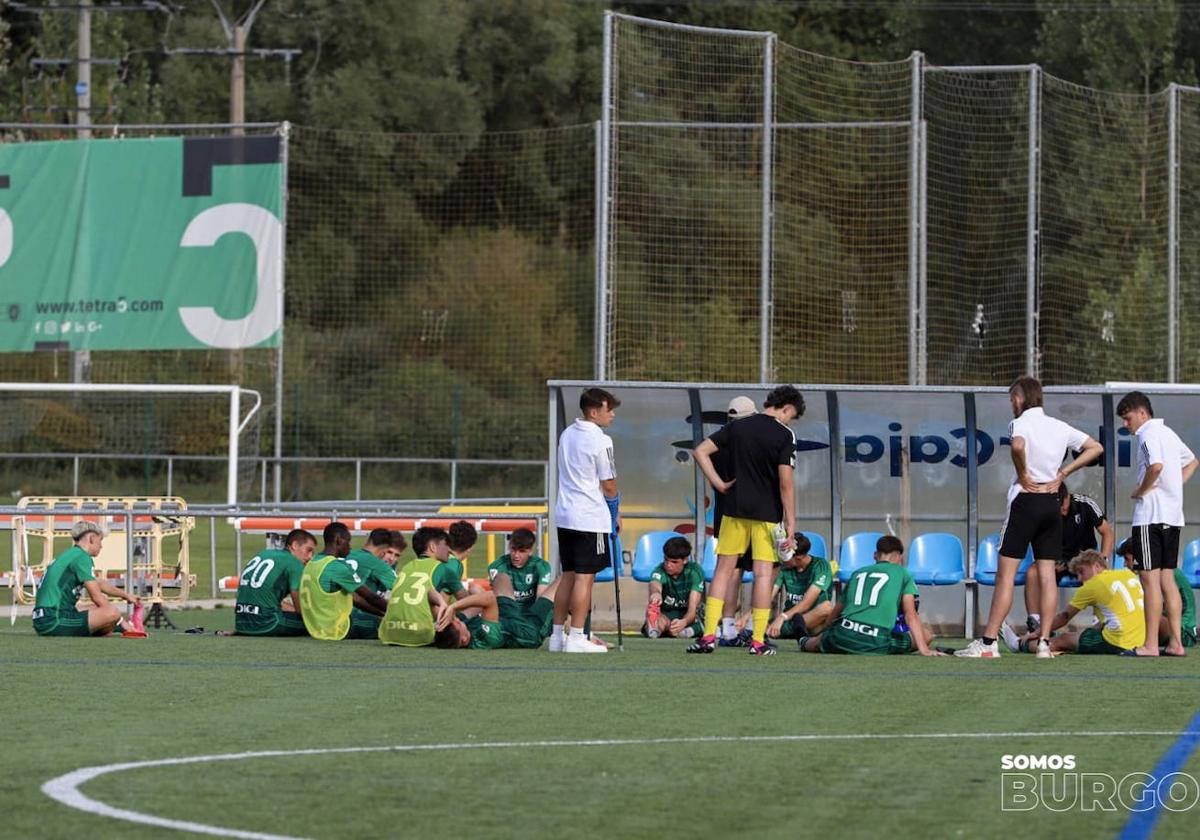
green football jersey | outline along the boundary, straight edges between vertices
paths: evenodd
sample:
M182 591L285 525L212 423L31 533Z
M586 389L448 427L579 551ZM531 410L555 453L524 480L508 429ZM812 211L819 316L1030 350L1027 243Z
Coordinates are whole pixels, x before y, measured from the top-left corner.
M73 545L54 560L48 567L38 590L35 604L36 608L62 610L72 610L84 591L84 583L95 579L93 568L93 558L84 549L77 545Z
M344 592L348 594L352 594L363 585L363 580L352 567L347 564L343 558L332 557L333 562L329 563L321 572L319 578L320 589L328 593ZM322 557L314 557L313 562L326 558Z
M699 564L692 562L685 563L679 576L674 578L668 575L663 564L659 564L651 573L651 581L659 583L662 588L662 600L661 609L663 614L671 618L681 618L687 613L690 592L704 592L704 574Z
M861 568L853 573L845 589L843 617L859 623L885 629L890 632L901 609L902 596L908 594L917 596L918 589L910 573L902 566L892 563L876 563Z
M1186 577L1180 569L1176 568L1174 572L1175 583L1180 591L1182 600L1182 619L1181 624L1183 629L1197 628L1197 617L1194 593Z
M800 603L804 596L811 587L816 586L821 590L813 606L831 600L833 577L831 566L825 558L813 556L807 567L801 569L781 568L775 584L781 586L785 601L784 608L789 609Z
M471 639L468 647L474 649L497 649L502 647L504 643L504 636L500 623L486 620L481 615L462 619L471 633Z
M460 581L465 579L465 569L463 563L457 556L450 554L444 565L452 569Z
M299 591L305 565L289 551L282 549L267 549L254 556L245 567L239 580L236 611L240 614L259 615L268 612L279 612L281 603L293 591Z
M396 581L396 574L393 568L370 552L365 549L360 548L351 550L344 562L358 573L359 577L367 587L385 597L390 592Z
M438 564L432 575L432 581L435 589L444 594L453 596L463 588L460 574L455 570L455 566L448 562L439 562L435 560Z
M530 604L536 599L538 587L549 585L553 579L552 569L546 561L535 555L530 556L524 566L518 569L511 565L510 555L505 554L488 566L489 578L493 580L499 574L506 574L512 582L513 592L512 599L522 605Z

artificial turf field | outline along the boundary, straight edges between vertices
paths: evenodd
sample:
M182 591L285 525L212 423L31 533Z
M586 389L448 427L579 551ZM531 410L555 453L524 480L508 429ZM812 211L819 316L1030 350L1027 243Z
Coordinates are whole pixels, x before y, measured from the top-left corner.
M626 639L626 650L602 656L559 655L541 651L448 651L387 648L374 643L214 637L211 630L232 625L231 610L172 612L181 627L202 623L210 632L203 636L152 630L150 639L39 639L26 618L0 630L0 685L3 689L0 837L160 837L192 834L75 811L40 791L46 781L82 767L200 755L414 745L449 745L443 749L311 753L132 769L101 776L78 787L83 795L111 807L224 829L296 837L851 837L880 838L1119 836L1131 817L1128 812L1001 811L1001 755L1075 755L1078 771L1120 775L1149 771L1200 717L1200 656L1157 661L1075 656L1041 662L1028 655L981 661L918 657L864 658L802 655L785 645L774 659L754 659L738 648L686 657L681 641ZM1185 813L1160 812L1152 837L1195 838L1200 821L1199 804ZM1179 769L1200 780L1200 751L1193 751Z

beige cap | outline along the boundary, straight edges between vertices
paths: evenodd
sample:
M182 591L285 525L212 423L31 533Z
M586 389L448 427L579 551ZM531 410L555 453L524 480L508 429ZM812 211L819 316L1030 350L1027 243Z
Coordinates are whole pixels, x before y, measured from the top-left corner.
M745 396L737 396L730 401L728 408L728 414L731 419L740 419L755 414L757 410L753 400Z

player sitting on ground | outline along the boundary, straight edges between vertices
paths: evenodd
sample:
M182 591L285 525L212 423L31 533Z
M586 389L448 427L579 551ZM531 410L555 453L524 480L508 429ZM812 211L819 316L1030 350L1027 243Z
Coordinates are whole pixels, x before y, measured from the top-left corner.
M665 637L688 638L703 633L702 601L704 590L704 573L698 564L690 562L692 547L685 537L672 537L663 544L663 561L653 571L648 585L649 595L646 620L641 629L642 635L651 638Z
M318 557L307 564L301 579L300 589L302 618L309 633L314 639L329 640L341 640L347 638L371 638L375 634L365 635L366 629L361 625L355 627L352 622L352 613L355 606L367 612L383 616L389 603L364 583L358 575L343 559L349 554L351 537L348 527L342 522L331 522L323 531L324 546Z
M296 528L285 537L284 549L269 549L259 552L246 566L239 580L235 610L235 629L233 633L220 632L219 635L277 636L308 636L300 608L300 587L305 566L312 559L316 545L316 539L310 532Z
M446 599L433 585L433 575L443 564L434 557L418 557L398 569L396 583L388 600L388 607L378 629L378 639L385 644L412 647L426 646L433 643L437 629L445 627L452 617Z
M507 576L499 575L493 582L493 590L476 592L450 605L450 619L437 635L435 645L440 648L478 648L485 649L508 648L538 649L552 632L554 597L559 581L552 582L528 608L521 607L513 597L514 592Z
M809 652L884 655L910 653L914 647L924 656L945 655L928 647L932 636L923 625L916 610L915 601L918 591L914 580L902 563L904 550L902 542L894 536L886 535L878 540L874 557L876 562L854 572L845 589L844 600L835 605L830 616L830 628L817 636L799 640L801 650ZM911 632L906 633L893 631L898 613L902 613Z
M1173 569L1175 585L1180 594L1182 604L1181 617L1181 631L1183 648L1189 648L1197 645L1197 617L1194 593L1185 575L1180 568ZM1132 538L1128 538L1118 547L1117 553L1124 558L1124 568L1131 568L1135 555ZM1159 637L1161 646L1166 647L1170 637L1170 630L1168 622L1160 622ZM1168 613L1164 603L1164 616Z
M476 528L464 519L451 523L447 531L447 543L450 553L447 562L465 585L468 576L467 572L470 554L477 543L478 535Z
M553 581L553 570L545 560L533 554L536 539L534 533L526 528L517 528L509 535L508 552L489 565L488 572L494 587L497 576L506 576L513 591L513 598L522 607L531 607Z
M392 549L392 532L387 529L378 528L369 532L364 548L352 549L343 561L357 573L363 584L386 600L396 582L395 560L389 565L386 559ZM350 638L376 638L381 617L356 606L351 615L352 627Z
M34 631L41 636L104 636L120 626L125 636L146 636L138 622L122 616L119 609L108 602L110 596L135 604L141 603L138 597L95 577L93 569L93 560L101 551L103 536L100 526L93 522L79 521L72 526L71 535L75 544L49 563L36 596L33 618ZM93 604L81 610L76 607L84 592Z
M427 558L436 560L439 564L432 573L432 582L435 589L443 594L457 598L465 598L468 594L456 569L461 568L461 564L451 563L447 532L443 529L435 527L420 527L413 533L412 546L418 559Z
M817 634L826 626L835 606L832 598L833 574L829 562L824 558L811 556L811 540L798 532L795 536L795 552L789 560L782 562L772 598L781 590L784 594L783 608L767 628L767 636L771 638L799 638Z
M1105 557L1097 550L1085 550L1068 563L1069 573L1082 582L1066 608L1055 616L1050 627L1051 631L1065 627L1078 612L1090 606L1102 624L1102 628L1091 627L1079 632L1062 632L1050 639L1051 653L1075 652L1081 654L1133 654L1133 649L1144 643L1146 631L1143 590L1137 575L1128 569L1109 569ZM1031 633L1020 638L1020 649L1031 652L1039 634Z

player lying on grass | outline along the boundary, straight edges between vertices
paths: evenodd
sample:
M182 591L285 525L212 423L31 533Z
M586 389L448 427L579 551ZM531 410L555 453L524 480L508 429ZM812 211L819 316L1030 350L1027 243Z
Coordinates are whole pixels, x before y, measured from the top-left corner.
M363 548L352 549L343 561L356 572L364 585L386 600L395 584L396 576L394 569L395 560L392 546L393 532L381 528L370 531ZM350 638L376 638L381 616L356 606L351 615L352 629ZM388 560L389 556L393 558L389 565Z
M1085 550L1068 563L1069 573L1082 582L1066 608L1055 616L1050 626L1051 632L1065 627L1076 614L1090 606L1101 623L1101 627L1091 627L1079 632L1061 632L1050 639L1051 653L1108 654L1136 655L1134 649L1143 644L1145 638L1144 595L1138 576L1128 569L1109 569L1105 557L1097 550ZM1038 634L1031 633L1019 638L1016 648L1032 652L1038 640ZM1013 642L1007 635L1013 631L1006 627L1006 642L1013 648Z
M648 587L649 595L645 621L641 629L642 635L651 638L665 637L688 638L703 632L702 601L704 590L704 574L699 565L690 561L692 546L685 537L672 537L663 544L663 561L652 571Z
M1184 648L1194 647L1197 643L1197 617L1194 593L1182 569L1175 568L1173 578L1180 595L1182 607L1181 612L1181 628L1182 644ZM1117 552L1124 560L1124 568L1131 568L1135 555L1132 538L1128 538L1118 547ZM1166 647L1170 639L1170 628L1168 622L1160 622L1159 631L1159 639L1161 647ZM1166 603L1163 615L1167 615Z
M352 616L355 607L368 614L383 616L389 603L365 584L355 571L343 560L350 552L350 531L344 523L332 522L324 528L323 537L325 544L319 556L308 563L301 578L300 588L302 617L309 634L314 638L324 640L341 640L347 638L376 638L378 622L353 622Z
M434 588L445 595L457 598L467 597L468 593L462 582L460 574L456 569L461 569L461 565L456 561L451 561L447 532L443 529L434 527L420 527L413 533L412 542L413 549L418 558L434 559L439 565L432 571L432 583Z
M795 552L790 559L781 563L772 598L782 591L784 595L783 608L767 628L768 638L797 638L815 635L827 626L834 609L832 597L833 575L829 562L824 558L811 556L811 540L799 533L794 536Z
M845 589L843 601L835 605L830 616L830 628L817 636L798 640L802 651L810 652L878 655L906 654L915 649L925 656L945 655L928 647L933 636L922 624L916 609L917 585L903 564L903 544L897 537L886 535L878 540L874 555L875 563L861 568L853 573ZM898 614L902 614L910 631L906 633L893 630Z
M552 632L554 597L559 581L552 582L529 607L523 607L515 600L512 586L507 576L499 575L493 582L493 591L478 591L451 604L446 619L440 625L434 644L440 648L471 648L486 649L509 648L539 648Z
M46 570L37 593L32 617L35 631L39 636L99 636L111 634L119 626L124 636L141 637L146 635L138 620L123 617L119 609L108 601L109 597L118 598L133 604L141 604L138 597L95 577L93 569L93 560L101 551L103 536L100 526L93 522L81 521L74 524L71 533L74 544L52 561ZM79 610L77 602L86 594L92 604Z
M517 528L509 535L508 552L489 565L488 572L494 586L497 577L502 575L508 578L513 591L513 599L523 607L531 607L550 585L553 579L552 569L545 560L533 554L536 539L534 533L526 528Z
M308 530L296 529L287 534L284 549L268 549L258 553L246 566L239 580L235 609L235 632L218 632L218 635L280 636L305 636L309 635L300 612L300 587L305 566L312 559L316 545L316 538Z

